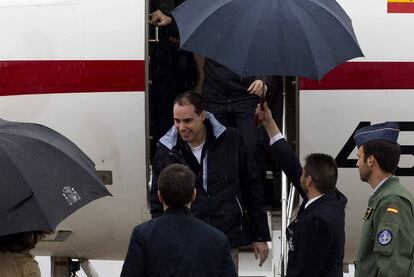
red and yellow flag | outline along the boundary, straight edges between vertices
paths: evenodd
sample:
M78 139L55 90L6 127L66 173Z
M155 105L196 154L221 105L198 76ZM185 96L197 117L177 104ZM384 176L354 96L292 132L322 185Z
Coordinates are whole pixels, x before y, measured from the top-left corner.
M387 207L387 212L389 212L397 214L398 213L398 209L396 208L389 207L388 209Z
M390 13L414 13L414 0L387 0L387 12Z

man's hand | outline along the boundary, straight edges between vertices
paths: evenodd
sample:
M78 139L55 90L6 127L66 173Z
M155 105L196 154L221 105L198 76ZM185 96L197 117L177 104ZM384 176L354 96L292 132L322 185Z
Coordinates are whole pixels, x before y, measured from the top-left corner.
M171 24L172 18L164 14L161 10L157 10L151 14L151 16L150 23L156 26L166 26L170 24Z
M263 93L266 94L267 90L268 89L266 84L264 84L263 80L255 80L249 87L247 90L250 94L255 94L260 97L261 97Z
M260 258L259 265L260 267L264 263L268 256L269 252L267 242L252 242L254 253L256 260Z
M269 137L271 138L277 134L281 132L280 131L277 125L272 116L271 110L269 108L266 101L263 104L263 110L262 110L260 102L257 106L256 111L256 117L258 120L265 128L268 133Z

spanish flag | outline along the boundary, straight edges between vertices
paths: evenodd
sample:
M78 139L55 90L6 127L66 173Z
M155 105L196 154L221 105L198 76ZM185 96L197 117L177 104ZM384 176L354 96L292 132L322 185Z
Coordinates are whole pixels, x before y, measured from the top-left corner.
M414 13L414 0L387 0L387 4L388 4L387 8L387 12L390 13Z
M390 207L388 209L387 207L387 212L389 212L397 214L398 213L398 209Z

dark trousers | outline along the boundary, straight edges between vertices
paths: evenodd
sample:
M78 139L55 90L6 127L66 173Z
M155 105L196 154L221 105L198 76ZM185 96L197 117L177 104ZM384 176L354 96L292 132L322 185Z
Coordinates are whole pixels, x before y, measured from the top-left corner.
M267 135L263 127L258 128L255 124L255 111L256 107L259 102L259 97L250 97L242 100L222 102L205 101L206 110L212 113L220 123L227 127L233 127L237 129L244 140L248 149L249 155L249 168L255 172L258 180L263 181L264 167L264 157L268 147L265 142L268 142Z

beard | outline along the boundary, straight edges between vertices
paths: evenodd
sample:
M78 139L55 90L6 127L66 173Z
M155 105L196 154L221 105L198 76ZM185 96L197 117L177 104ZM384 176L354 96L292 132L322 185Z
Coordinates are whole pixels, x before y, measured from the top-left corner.
M372 173L372 171L368 169L366 169L363 173L360 169L360 177L361 181L365 182L369 182L368 181Z

